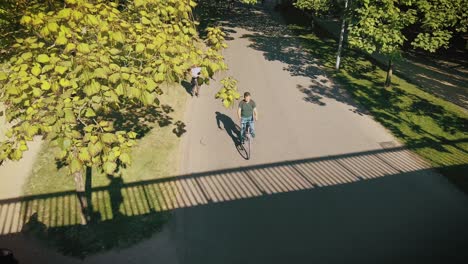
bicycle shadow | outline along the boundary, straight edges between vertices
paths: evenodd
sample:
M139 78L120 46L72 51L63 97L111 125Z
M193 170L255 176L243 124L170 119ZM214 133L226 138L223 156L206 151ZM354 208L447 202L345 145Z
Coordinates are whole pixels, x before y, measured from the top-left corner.
M249 160L249 155L247 151L242 144L240 144L236 146L236 148L241 157L246 160Z
M217 111L215 112L216 116L216 120L217 126L220 130L225 130L232 140L232 141L240 155L245 159L249 159L248 158L247 152L243 146L240 141L240 127L228 116L224 114Z

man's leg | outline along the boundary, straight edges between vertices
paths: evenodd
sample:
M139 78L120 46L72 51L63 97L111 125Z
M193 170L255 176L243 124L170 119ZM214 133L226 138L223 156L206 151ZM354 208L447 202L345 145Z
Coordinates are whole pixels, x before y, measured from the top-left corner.
M198 96L199 94L199 89L198 78L195 79L195 83L196 89L195 87L196 91L195 89L195 95Z
M194 96L195 91L196 87L196 82L195 78L192 77L191 84L191 91L190 91L192 96Z
M253 138L255 137L255 131L254 122L255 124L253 117L249 120L250 126L250 132Z
M247 121L246 122L245 118L242 117L241 120L241 124L240 139L241 143L243 143L245 134L245 130Z

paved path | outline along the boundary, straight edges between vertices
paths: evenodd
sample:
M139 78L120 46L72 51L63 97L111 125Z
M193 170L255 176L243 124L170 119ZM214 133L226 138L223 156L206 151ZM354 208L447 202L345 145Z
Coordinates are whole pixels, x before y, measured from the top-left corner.
M22 195L22 188L28 177L29 177L34 165L35 160L40 150L42 141L38 138L33 141L28 143L29 150L23 153L23 158L19 161L6 161L0 164L0 177L2 181L0 185L0 199L16 197ZM6 121L3 105L0 105L0 126L0 140L4 140L6 138L5 134L9 126Z
M25 252L24 263L134 263L202 264L273 263L457 263L454 257L466 252L468 209L468 198L410 152L400 147L386 130L355 106L346 93L324 75L320 69L320 63L302 52L285 28L260 11L242 12L225 24L230 28L230 47L224 52L230 68L229 74L238 78L241 91L250 91L259 108L260 114L253 158L247 162L235 147L236 133L234 109L225 109L213 97L218 87L203 87L201 98L193 98L188 111L181 176L158 180L124 185L126 191L149 193L164 186L173 193L166 194L177 199L149 199L146 208L131 208L132 214L144 214L151 210L160 211L170 210L175 213L163 231L152 238L131 248L103 253L78 261L37 247L24 237L12 235L16 226L12 224L3 225L0 241L12 241L17 252ZM3 210L10 210L32 200L41 205L41 196L11 201L0 201ZM73 195L66 193L46 198L52 200ZM3 211L1 217L8 218L8 211ZM97 188L96 193L109 191Z

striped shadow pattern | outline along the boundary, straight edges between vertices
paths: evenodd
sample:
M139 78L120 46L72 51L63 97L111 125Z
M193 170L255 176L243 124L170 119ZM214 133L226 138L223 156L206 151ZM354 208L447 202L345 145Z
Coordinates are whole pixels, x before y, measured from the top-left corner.
M183 208L277 194L350 183L404 173L420 171L427 173L436 173L431 170L430 165L406 148L399 147L390 149L384 149L324 157L289 161L184 175L160 179L128 183L124 183L117 189L106 186L93 188L91 194L92 207L95 214L99 215L100 221L109 221L118 216L135 216L167 211ZM0 200L0 235L16 233L21 231L32 215L36 215L38 221L49 227L62 227L80 224L79 204L74 191L64 192L36 195ZM461 163L468 164L468 157L464 157Z

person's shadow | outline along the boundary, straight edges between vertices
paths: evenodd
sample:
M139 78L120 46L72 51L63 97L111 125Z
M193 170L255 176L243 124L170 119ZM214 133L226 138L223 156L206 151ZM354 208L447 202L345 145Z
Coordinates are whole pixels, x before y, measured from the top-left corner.
M108 190L110 198L111 208L112 214L114 219L122 216L122 215L120 211L120 206L123 202L123 197L122 193L123 183L124 183L122 177L118 177L110 175L106 175L110 181L109 185L108 186Z
M222 130L223 129L223 127L226 132L231 138L235 146L241 145L240 144L240 137L239 139L240 131L240 127L228 116L217 111L218 112L215 112L216 116L216 120L218 128Z
M185 80L182 80L181 83L182 86L189 95L192 96L192 91L193 85L189 82Z
M47 226L39 220L38 214L39 213L35 212L31 215L30 215L28 220L23 226L21 232L27 234L34 234L43 237L46 235L47 231Z

